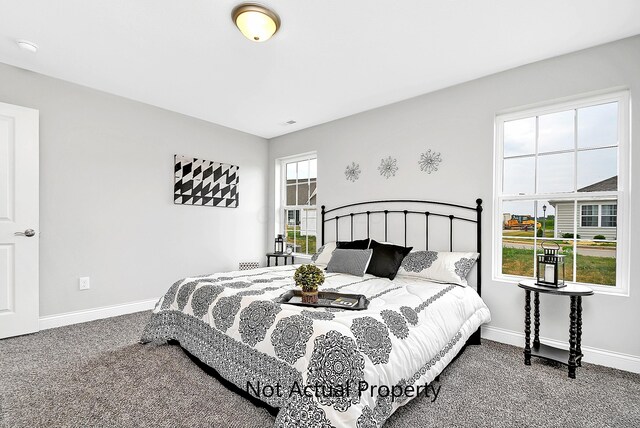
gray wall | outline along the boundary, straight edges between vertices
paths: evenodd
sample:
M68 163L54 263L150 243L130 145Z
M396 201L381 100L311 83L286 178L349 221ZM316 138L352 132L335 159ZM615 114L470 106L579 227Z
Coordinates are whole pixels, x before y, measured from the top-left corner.
M492 326L518 332L523 330L523 292L513 283L492 281L489 257L492 253L492 219L494 120L497 112L526 105L594 91L623 86L631 89L632 99L640 97L640 36L528 65L412 99L270 140L270 187L275 188L275 160L281 157L315 150L318 154L318 205L334 206L351 201L387 198L425 198L471 204L480 196L485 202L483 241L486 267L483 273L483 297L492 312ZM636 327L640 324L640 284L632 283L630 297L598 295L584 299L583 345L640 357L640 336ZM542 336L564 341L568 339L568 300L542 295ZM417 165L418 155L429 148L441 152L444 160L439 172L430 175L420 172ZM636 196L640 185L640 150L633 150L633 159L631 208L633 213L640 213L640 199ZM397 157L399 169L397 176L386 180L378 175L377 167L381 158L389 155ZM353 160L359 163L363 174L354 184L344 179L344 167ZM272 197L270 202L269 237L274 235L275 205ZM640 253L640 239L631 241L631 261ZM640 278L640 264L632 263L630 276L632 280ZM633 110L632 129L640 129L640 112ZM639 236L640 224L632 222L631 236Z
M0 64L0 101L38 109L40 114L40 311L43 316L159 297L177 279L186 276L236 268L240 260L264 260L268 148L266 140L206 122L9 66ZM173 154L181 154L240 165L240 206L236 209L173 205ZM91 276L91 290L78 291L78 276Z

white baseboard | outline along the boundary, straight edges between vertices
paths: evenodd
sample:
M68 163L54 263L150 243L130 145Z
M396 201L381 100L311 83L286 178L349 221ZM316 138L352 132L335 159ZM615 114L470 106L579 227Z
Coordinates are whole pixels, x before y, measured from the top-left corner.
M159 299L148 300L140 301L91 309L65 313L42 317L39 320L39 329L44 330L69 325L80 323L143 311L152 310Z
M636 373L640 373L640 357L586 346L582 346L583 361ZM524 334L522 333L491 326L482 326L481 336L487 339L520 347L524 347ZM541 337L540 341L545 344L563 349L568 350L569 346L567 343L552 339Z
M153 309L158 299L146 300L59 314L39 318L39 329L43 330L75 324ZM582 351L584 355L583 361L636 373L640 373L640 357L591 347L583 346ZM522 347L524 342L524 333L491 326L483 326L481 334L483 338L515 346ZM545 344L563 349L568 349L568 343L563 342L552 339L541 337L541 342Z

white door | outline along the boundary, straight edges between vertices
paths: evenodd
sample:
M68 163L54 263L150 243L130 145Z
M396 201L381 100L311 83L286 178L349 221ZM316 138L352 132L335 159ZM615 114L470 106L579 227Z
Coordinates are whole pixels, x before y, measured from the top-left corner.
M0 103L0 338L30 333L38 331L39 307L39 268L38 259L39 237L39 118L37 110Z

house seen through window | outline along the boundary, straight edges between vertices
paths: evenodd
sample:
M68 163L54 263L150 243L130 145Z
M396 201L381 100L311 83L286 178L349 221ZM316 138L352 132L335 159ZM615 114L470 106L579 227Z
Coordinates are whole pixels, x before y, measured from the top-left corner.
M627 156L621 143L621 134L626 135L621 125L623 114L628 114L627 99L624 94L618 95L590 100L527 112L504 115L497 118L496 165L496 199L499 209L496 220L500 250L496 255L498 276L534 277L536 269L536 254L542 252L541 245L545 241L550 246L557 245L565 256L565 281L616 287L619 264L619 233L618 204L622 194L619 182L621 157Z
M317 221L316 201L317 197L317 159L313 156L283 160L282 165L283 188L282 192L283 198L282 229L287 245L291 247L296 254L311 254L315 253L317 245L316 237Z

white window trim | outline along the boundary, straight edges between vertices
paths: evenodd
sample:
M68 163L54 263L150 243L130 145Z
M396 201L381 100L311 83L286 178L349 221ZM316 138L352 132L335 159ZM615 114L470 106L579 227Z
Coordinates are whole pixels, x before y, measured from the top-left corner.
M608 229L616 229L617 227L617 204L613 204L605 202L598 204L598 222L599 228ZM602 219L604 216L616 218L616 226L603 226L602 223ZM610 206L608 205L615 206L616 206L616 214L615 216L603 214L603 206Z
M303 206L290 206L286 205L286 199L287 195L286 190L286 164L289 163L307 160L314 158L317 159L317 152L313 151L276 159L276 178L279 184L276 185L277 191L276 195L275 236L284 232L283 228L285 220L283 212L284 214L284 208L301 207ZM312 254L299 253L293 252L294 257L306 258L310 258ZM316 224L316 245L318 245L318 228ZM318 206L316 196L316 212ZM318 181L316 177L316 182Z
M588 203L590 204L582 204L580 207L579 218L579 222L580 226L578 226L583 228L588 227L600 227L600 204ZM594 215L584 215L582 212L582 208L586 206L595 206L597 211ZM584 226L583 223L583 218L585 218L586 217L590 217L588 218L595 217L596 219L596 223L598 223L594 226Z
M597 206L597 213L594 215L582 215L582 209L580 209L579 216L579 223L581 228L594 227L608 229L616 229L618 226L602 226L602 218L604 215L602 209L603 205L616 205L609 202L600 202L596 203L590 203L581 205L581 207L588 206ZM597 221L597 226L582 226L582 217L596 217ZM611 217L617 217L617 213L616 216Z
M630 177L630 143L631 139L630 110L630 91L626 88L622 90L599 91L594 93L560 99L517 109L510 109L496 114L494 125L494 176L492 233L491 231L493 260L492 273L492 281L510 283L517 282L527 277L502 274L502 212L501 207L503 199L514 200L546 200L550 195L541 194L531 195L517 195L501 196L503 148L503 126L504 122L563 111L570 109L575 109L608 102L618 102L618 162L617 221L616 286L588 285L595 293L628 297L630 286L630 261L629 257L630 241L630 222L631 216L629 199ZM585 195L574 192L560 196L553 194L554 199L583 199ZM611 196L612 192L589 192L589 198L595 198ZM574 229L578 227L577 220L574 224ZM555 222L554 229L558 226ZM578 232L574 230L574 236Z

